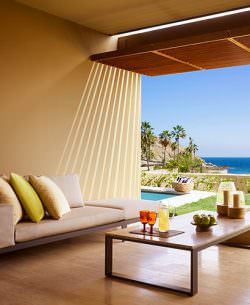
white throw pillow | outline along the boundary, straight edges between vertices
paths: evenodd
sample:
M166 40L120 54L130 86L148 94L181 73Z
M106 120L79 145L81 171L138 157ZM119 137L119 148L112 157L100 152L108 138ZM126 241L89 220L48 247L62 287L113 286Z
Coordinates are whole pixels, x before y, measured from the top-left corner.
M50 178L43 176L38 177L34 176L29 176L29 180L31 184L39 196L44 206L44 207L52 218L58 219L62 217L66 213L70 212L70 207L68 202L63 193L60 189Z
M70 175L58 176L49 176L50 179L61 189L65 196L68 201L71 208L80 207L84 206L84 203L81 191L78 175L74 174L68 174Z
M22 207L14 191L10 185L6 180L1 177L0 178L0 203L10 204L13 206L14 220L14 224L16 225L22 218L23 214Z

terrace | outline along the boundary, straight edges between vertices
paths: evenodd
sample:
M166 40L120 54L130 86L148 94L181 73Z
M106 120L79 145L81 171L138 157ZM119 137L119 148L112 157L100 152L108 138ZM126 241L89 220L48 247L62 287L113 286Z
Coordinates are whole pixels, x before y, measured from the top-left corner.
M105 251L105 233L111 229L120 234L120 227L133 230L139 226L139 210L154 210L157 203L151 200L141 201L141 180L140 165L141 149L140 132L141 110L141 74L152 76L250 64L250 34L249 1L240 0L226 1L137 1L86 1L24 0L10 1L4 0L0 2L1 48L1 152L0 203L0 293L1 305L36 304L112 304L116 305L145 303L170 304L249 304L250 295L246 279L250 274L248 255L250 220L248 212L245 220L231 220L231 227L223 218L214 230L199 236L190 222L193 216L185 214L198 210L215 211L215 193L202 193L203 189L181 200L177 210L178 216L170 224L175 230L183 230L183 243L179 237L163 238L145 237L146 244L140 241L142 237L134 237L135 242L113 241L114 268L132 276L184 286L191 285L193 298L152 286L110 278L110 243L107 238ZM189 255L181 248L191 250L191 270L192 276L189 283ZM236 178L240 186L249 187L244 179ZM176 248L171 245L171 240L178 242ZM232 241L238 245L245 248L232 247ZM199 289L197 292L197 276L199 272ZM230 240L231 246L220 243ZM249 195L245 201L249 205ZM161 244L164 248L154 246ZM163 187L171 187L164 183Z

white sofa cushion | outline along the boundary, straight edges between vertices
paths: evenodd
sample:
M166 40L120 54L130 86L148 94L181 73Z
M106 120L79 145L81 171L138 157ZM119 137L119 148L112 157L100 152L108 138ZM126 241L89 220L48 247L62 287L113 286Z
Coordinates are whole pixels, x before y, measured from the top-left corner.
M57 184L57 186L61 189L65 196L71 208L80 207L84 206L84 203L81 191L78 175L74 174L68 174L70 175L58 176L49 176L49 177L53 182Z
M38 177L30 175L29 180L31 184L39 196L42 202L44 207L52 218L57 219L61 218L64 214L71 212L70 211L70 207L68 202L66 198L60 188L49 178L45 176L42 176Z
M159 203L155 201L147 200L125 199L106 199L108 200L104 200L86 201L85 204L87 206L93 206L110 208L123 210L125 215L125 220L129 219L138 218L139 216L139 211L142 210L151 210L158 211L159 207Z
M26 222L22 222L18 223L16 227L15 236L16 242L22 242L26 241L59 234L78 230L106 224L119 221L124 220L124 212L121 210L96 207L82 207L72 209L71 212L63 216L60 220L46 219L43 220L39 223Z

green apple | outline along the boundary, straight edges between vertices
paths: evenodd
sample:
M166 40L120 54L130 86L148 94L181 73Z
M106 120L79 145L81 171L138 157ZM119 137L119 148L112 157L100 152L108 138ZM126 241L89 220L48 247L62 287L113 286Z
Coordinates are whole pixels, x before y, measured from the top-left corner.
M210 217L210 223L211 225L216 224L216 219L212 214Z
M210 223L210 217L206 216L203 216L202 218L202 222L200 222L204 225L209 225Z
M202 220L201 216L198 214L197 214L193 216L193 221L194 219L195 224L200 224Z

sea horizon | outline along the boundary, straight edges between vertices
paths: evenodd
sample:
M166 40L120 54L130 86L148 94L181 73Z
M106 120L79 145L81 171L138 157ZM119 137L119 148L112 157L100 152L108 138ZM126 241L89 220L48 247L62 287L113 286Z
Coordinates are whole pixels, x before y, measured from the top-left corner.
M203 156L205 157L201 156L201 158L250 158L250 156L243 156L245 157L239 156L232 156L234 157L228 156Z
M228 167L228 173L237 174L250 174L250 157L200 157L207 163L211 163L218 166L224 166Z

